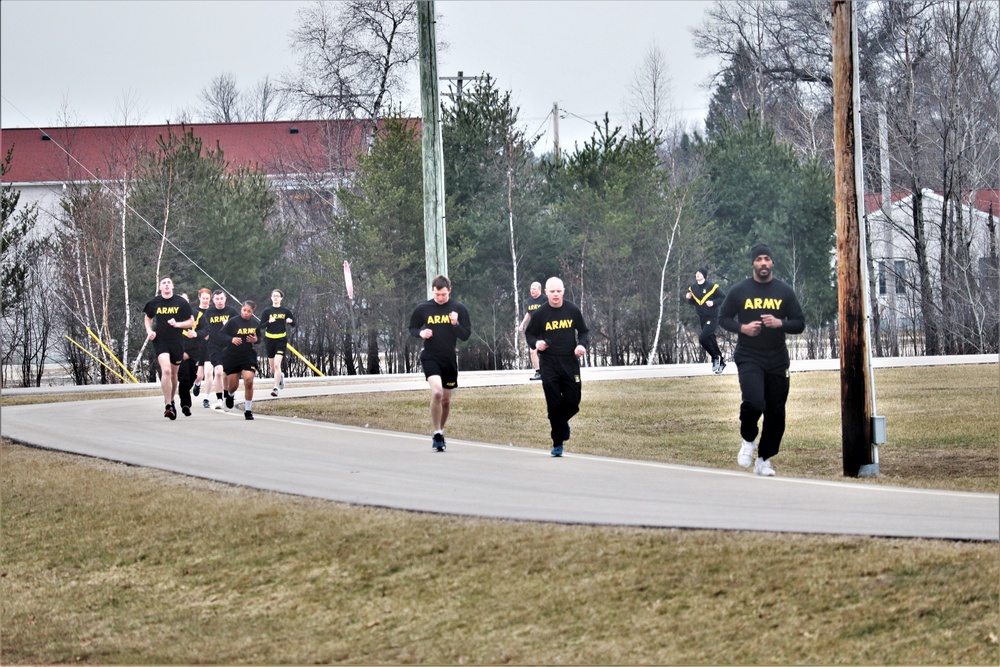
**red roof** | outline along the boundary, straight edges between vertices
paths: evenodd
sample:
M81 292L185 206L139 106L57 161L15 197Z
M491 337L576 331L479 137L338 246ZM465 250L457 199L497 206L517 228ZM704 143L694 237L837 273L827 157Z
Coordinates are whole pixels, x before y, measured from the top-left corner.
M221 148L230 168L249 167L261 168L271 177L299 174L341 174L346 170L353 170L356 156L367 147L363 121L326 121L308 120L241 123L164 125L109 127L68 127L33 129L0 129L3 156L13 147L11 169L2 180L6 182L27 183L92 180L96 178L118 178L135 164L136 158L144 150L156 150L158 138L179 135L189 131L202 140L205 151Z
M1000 216L1000 189L981 189L963 193L962 200L963 205L971 204L975 208L983 212L995 216ZM881 193L867 193L864 198L864 209L866 215L880 210L882 199ZM891 197L891 203L895 204L910 197L912 193L907 190L892 192ZM934 191L938 196L943 195L942 191Z

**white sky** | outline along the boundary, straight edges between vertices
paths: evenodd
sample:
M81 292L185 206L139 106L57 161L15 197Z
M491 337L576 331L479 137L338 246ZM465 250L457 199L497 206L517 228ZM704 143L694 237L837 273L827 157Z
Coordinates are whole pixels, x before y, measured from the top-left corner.
M121 123L123 105L128 101L134 123L155 124L175 119L182 109L198 107L198 95L214 76L231 71L242 88L249 88L265 76L275 79L296 65L288 36L297 23L297 9L311 3L295 1L81 1L1 0L0 5L0 119L3 127L45 127L62 124L65 115L72 125L111 125ZM668 59L675 106L686 122L701 124L710 94L705 86L718 61L695 57L689 28L700 23L708 0L637 1L436 0L437 39L450 45L438 54L439 77L491 73L501 90L510 91L526 130L546 133L538 147L543 152L552 146L552 105L558 101L564 117L559 124L560 144L565 150L593 135L593 123L608 112L613 124L626 124L622 111L629 82L654 43ZM418 72L413 68L409 112L419 116Z

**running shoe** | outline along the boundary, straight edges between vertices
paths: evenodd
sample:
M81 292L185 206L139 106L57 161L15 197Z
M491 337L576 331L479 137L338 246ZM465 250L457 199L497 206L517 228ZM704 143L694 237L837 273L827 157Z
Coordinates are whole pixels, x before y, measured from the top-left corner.
M164 417L168 418L172 420L176 420L177 416L176 409L173 404L169 404L165 406Z
M224 397L225 395L225 405L227 409L232 409L234 405L234 396L225 391Z
M540 373L541 372L536 370L533 376L530 377L530 380L535 381L540 381L542 378Z
M432 437L432 447L434 451L441 452L445 451L446 446L443 434L439 433L435 433Z
M284 390L285 388L285 384L284 377L283 375L281 379L279 382L278 389Z
M561 457L563 454L563 445L555 445L552 449L550 453L552 457Z
M216 400L214 407L215 410L223 410L224 406L223 404L223 400L221 398Z
M277 397L278 395L278 387L276 387L271 390L270 395L272 397Z
M753 463L753 458L755 443L743 440L737 459L737 461L739 466L746 468L750 467Z
M775 472L771 465L769 460L758 457L754 467L754 474L761 476L775 476Z
M722 374L727 364L724 360L720 359L714 374Z
M191 416L192 412L190 406L183 406L182 404L182 409L181 407L182 413L186 416Z
M251 411L248 410L244 412L245 421L246 420L254 420L254 417Z
M192 394L196 397L200 394L200 383L194 383L192 390Z
M211 406L210 402L208 398L204 398L202 402L202 406L207 409L211 407Z

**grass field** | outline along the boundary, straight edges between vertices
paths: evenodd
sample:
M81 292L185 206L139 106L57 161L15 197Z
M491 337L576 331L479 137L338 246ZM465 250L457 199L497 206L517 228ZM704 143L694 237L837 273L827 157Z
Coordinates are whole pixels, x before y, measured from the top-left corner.
M0 663L6 664L371 663L380 664L1000 664L1000 544L683 530L655 530L517 523L422 515L289 497L6 443L2 443ZM856 482L998 492L1000 461L997 366L878 370L879 412L889 417L889 443L881 449L882 478ZM573 424L576 451L733 468L738 393L734 377L585 384L583 412ZM788 432L776 465L780 475L841 479L837 373L793 375ZM453 437L547 447L540 387L459 390L448 430ZM419 432L428 418L425 392L259 402L254 411L289 411L307 417Z

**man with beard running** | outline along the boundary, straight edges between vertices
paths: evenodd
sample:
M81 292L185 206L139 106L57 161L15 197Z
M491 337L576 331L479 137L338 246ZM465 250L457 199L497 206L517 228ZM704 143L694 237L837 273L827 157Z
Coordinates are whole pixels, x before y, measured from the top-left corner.
M795 294L789 285L773 277L774 262L771 248L760 242L751 249L753 276L733 286L720 309L719 322L723 329L739 334L733 360L737 365L742 401L740 408L740 430L742 442L737 459L738 465L748 468L753 464L755 475L775 476L771 460L778 452L785 428L785 407L789 391L789 356L785 338L786 334L799 334L805 330L804 314ZM760 437L756 461L753 457L757 433ZM762 427L757 428L762 415Z

